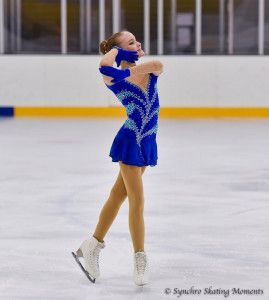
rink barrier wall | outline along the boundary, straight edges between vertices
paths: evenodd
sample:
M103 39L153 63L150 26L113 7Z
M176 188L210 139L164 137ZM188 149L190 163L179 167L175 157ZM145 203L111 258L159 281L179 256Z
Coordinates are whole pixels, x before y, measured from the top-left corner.
M238 55L160 55L152 56L141 57L138 64L152 60L160 60L164 66L164 71L158 79L158 90L161 108L159 117L268 117L269 101L269 86L268 82L269 64L269 55ZM21 55L6 55L0 56L0 99L1 115L6 116L91 116L125 116L121 103L111 91L105 85L102 77L98 69L101 55Z
M0 116L3 117L119 117L126 118L126 113L124 107L13 107L0 107ZM208 107L192 108L184 107L181 108L161 107L159 118L213 118L233 117L244 118L269 118L269 108L259 107L261 108L237 108L233 107L221 108Z

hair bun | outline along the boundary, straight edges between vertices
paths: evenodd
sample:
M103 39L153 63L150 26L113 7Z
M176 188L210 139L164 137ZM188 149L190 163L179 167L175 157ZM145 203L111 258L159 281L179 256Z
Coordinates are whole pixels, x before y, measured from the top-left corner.
M121 36L122 32L118 32L114 34L107 39L102 40L102 41L99 45L99 51L103 54L105 54L111 50L114 45L115 47L118 43L118 38Z
M104 40L105 51L108 52L108 41L106 40Z

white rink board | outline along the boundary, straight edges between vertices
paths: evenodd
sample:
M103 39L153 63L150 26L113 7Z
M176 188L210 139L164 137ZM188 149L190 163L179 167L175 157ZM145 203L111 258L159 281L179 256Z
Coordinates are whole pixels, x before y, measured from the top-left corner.
M269 107L269 86L268 82L269 66L269 56L149 56L141 59L139 63L145 62L152 59L160 59L164 65L164 72L158 80L158 88L161 106L166 107ZM111 91L106 88L98 69L101 56L95 55L79 56L57 55L1 55L0 60L0 106L71 106L75 107L88 106L100 106L121 105Z

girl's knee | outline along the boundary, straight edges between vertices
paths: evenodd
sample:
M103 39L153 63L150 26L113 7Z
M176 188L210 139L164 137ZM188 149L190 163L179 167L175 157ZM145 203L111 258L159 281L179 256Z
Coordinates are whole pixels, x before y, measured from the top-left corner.
M143 216L144 212L144 207L142 206L130 206L129 208L129 212L131 216L133 216L137 221L137 218Z
M127 196L127 192L125 190L119 189L115 187L113 187L110 192L110 196L109 196L111 200L116 201L120 203L124 202Z
M143 197L136 197L138 198L132 197L128 197L129 201L129 206L131 210L138 212L143 212L144 208L144 201Z

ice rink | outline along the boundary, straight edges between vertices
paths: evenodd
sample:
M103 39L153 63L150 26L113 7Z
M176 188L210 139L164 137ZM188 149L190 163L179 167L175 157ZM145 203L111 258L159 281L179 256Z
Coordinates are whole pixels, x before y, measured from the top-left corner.
M106 248L100 253L100 266L101 276L93 285L80 270L70 252L79 248L82 241L93 233L102 207L119 172L118 163L112 163L108 153L114 137L124 119L75 119L17 118L11 119L0 119L0 201L1 236L0 259L0 299L48 300L53 299L113 299L117 300L152 299L243 299L269 299L269 119L218 119L176 120L160 119L157 138L159 159L156 167L147 167L143 176L145 200L145 250L148 254L150 267L150 283L143 287L136 286L132 280L133 264L133 251L128 224L128 199L122 206L116 219L105 238ZM233 295L233 288L261 291L259 295ZM190 289L202 290L200 295L176 295L174 290ZM170 295L164 292L170 287Z

